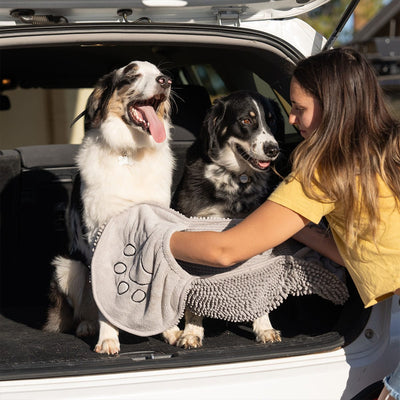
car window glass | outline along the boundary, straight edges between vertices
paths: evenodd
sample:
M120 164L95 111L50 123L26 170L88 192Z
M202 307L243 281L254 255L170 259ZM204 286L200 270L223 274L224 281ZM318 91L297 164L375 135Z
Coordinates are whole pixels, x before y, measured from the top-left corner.
M72 122L85 108L87 99L93 88L70 89L62 88L31 88L27 89L18 87L2 92L9 100L11 107L7 110L0 110L0 123L2 128L0 138L0 148L7 149L29 145L54 144L70 143L77 144L81 142L84 130L83 126L84 118L79 119L71 126ZM250 71L244 70L229 76L221 76L213 65L207 64L195 64L177 68L171 72L174 79L174 84L179 86L195 85L204 87L209 94L211 103L216 99L238 89L253 89L265 96L275 99L278 103L284 116L286 134L292 134L297 131L289 124L287 117L290 107L280 95L273 90L269 84L258 75Z
M2 92L9 100L10 106L9 110L0 110L0 124L1 128L0 141L0 149L14 148L19 146L63 143L80 143L83 133L83 118L71 127L70 126L74 118L85 108L86 100L92 89L71 89L18 88Z
M281 111L284 117L285 127L285 135L297 133L296 129L291 125L289 124L288 119L288 115L290 111L290 106L284 98L277 92L273 90L267 82L266 82L256 74L254 74L254 80L256 87L257 91L266 97L272 98L277 101L281 109Z

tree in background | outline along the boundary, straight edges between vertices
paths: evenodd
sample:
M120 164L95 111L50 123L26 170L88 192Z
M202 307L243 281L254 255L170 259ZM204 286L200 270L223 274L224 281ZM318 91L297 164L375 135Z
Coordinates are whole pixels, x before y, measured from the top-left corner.
M345 10L350 0L331 0L330 2L306 14L302 19L327 38L329 37L334 30L341 16ZM343 33L338 39L339 44L343 44L351 40L354 32L358 31L363 28L364 25L375 16L380 9L388 2L384 0L360 0L360 2L356 8L352 17L352 23L346 25L346 28Z
M354 17L354 33L362 29L366 23L368 23L380 10L383 6L385 2L382 0L361 0L359 4L355 10Z

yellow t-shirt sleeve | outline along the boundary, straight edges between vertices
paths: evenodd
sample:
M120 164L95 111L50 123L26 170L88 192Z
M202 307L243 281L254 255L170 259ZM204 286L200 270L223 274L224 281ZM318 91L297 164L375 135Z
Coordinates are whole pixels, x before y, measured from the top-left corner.
M268 200L272 201L292 210L316 224L318 224L322 217L330 213L334 208L334 203L327 203L312 199L305 194L299 181L293 177L282 182L269 197Z

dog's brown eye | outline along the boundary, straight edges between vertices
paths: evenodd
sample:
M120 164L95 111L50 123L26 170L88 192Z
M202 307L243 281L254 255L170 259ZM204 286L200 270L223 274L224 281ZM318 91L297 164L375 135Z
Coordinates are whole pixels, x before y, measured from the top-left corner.
M249 125L253 122L249 119L244 119L241 121L243 125Z

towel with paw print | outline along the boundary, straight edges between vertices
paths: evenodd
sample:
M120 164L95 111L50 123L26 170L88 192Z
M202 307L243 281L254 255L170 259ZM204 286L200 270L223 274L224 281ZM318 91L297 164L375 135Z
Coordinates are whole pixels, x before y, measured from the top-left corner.
M100 310L109 321L122 330L141 336L148 336L158 334L177 324L182 317L186 306L199 315L235 322L251 321L275 309L290 295L316 294L337 304L343 304L348 298L347 286L324 266L328 260L314 252L304 252L304 248L293 240L229 268L216 268L180 262L174 259L169 246L170 238L173 232L182 230L193 231L209 230L222 231L238 223L240 221L220 218L188 218L174 210L150 204L139 204L112 218L99 232L96 239L91 267L94 298ZM313 254L307 259L309 253Z

